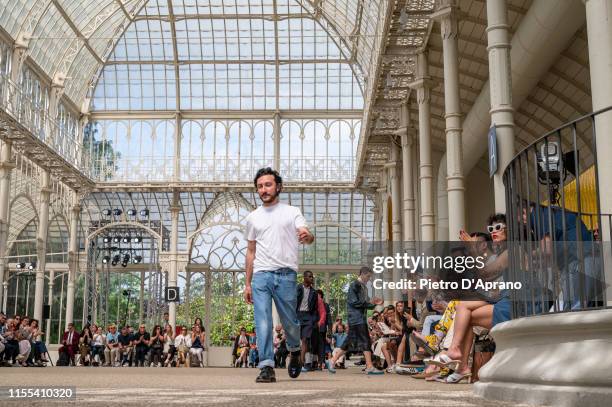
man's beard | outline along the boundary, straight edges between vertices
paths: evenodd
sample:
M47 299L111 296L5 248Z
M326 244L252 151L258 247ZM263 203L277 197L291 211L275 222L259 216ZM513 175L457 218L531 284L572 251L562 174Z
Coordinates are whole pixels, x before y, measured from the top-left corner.
M276 189L273 195L265 195L265 197L261 195L260 194L260 199L265 203L269 202L273 202L279 194L279 193Z

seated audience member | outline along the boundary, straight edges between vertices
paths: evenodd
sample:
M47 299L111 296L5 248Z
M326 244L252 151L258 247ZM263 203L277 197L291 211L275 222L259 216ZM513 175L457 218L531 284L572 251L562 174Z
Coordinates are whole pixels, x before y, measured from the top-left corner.
M249 353L249 366L253 368L257 367L257 366L259 362L259 357L257 343L257 339L255 329L253 329L253 331L249 336L249 342L250 346Z
M336 361L336 368L345 368L345 357L342 353L342 347L348 338L348 334L345 332L345 328L344 324L340 323L335 326L335 332L332 336L333 342L333 346L332 357L334 357Z
M189 366L189 356L191 344L191 335L187 332L187 328L182 325L180 334L176 336L175 341L175 347L177 352L178 358L177 366L184 365L187 367Z
M102 327L97 327L96 331L93 335L92 342L92 363L95 367L101 365L103 359L106 361L110 360L106 358L105 353L106 337L103 332ZM115 348L111 350L110 358L115 362L118 349ZM116 326L112 325L110 326L116 330ZM114 350L115 355L112 354Z
M163 337L164 341L164 345L163 350L164 361L163 365L166 366L173 364L174 358L176 352L175 343L175 336L173 327L168 323L165 328L165 332Z
M250 346L249 345L249 340L247 336L245 327L241 327L240 330L239 335L236 337L234 345L234 354L236 358L234 365L236 367L248 367L248 355Z
M2 361L2 365L7 367L12 366L16 363L16 358L19 353L19 344L17 339L17 331L15 323L15 319L11 318L6 320L6 323L3 331L0 335L0 342L3 342L4 346L4 352Z
M155 366L160 367L162 366L162 357L164 342L164 338L162 330L160 325L156 325L153 330L150 341L150 355L149 359L151 367Z
M68 358L70 363L74 366L76 365L74 358L77 352L79 345L79 333L75 329L73 323L68 323L68 330L64 332L62 340L62 346L59 350L60 353L65 353Z
M79 336L79 351L80 355L79 364L83 366L89 365L90 361L91 341L93 337L89 326L85 326Z
M31 345L30 341L32 336L32 334L29 323L29 318L25 316L21 319L21 323L17 329L17 338L19 346L19 353L16 359L22 367L28 366L28 359L30 355L31 351Z
M202 330L202 326L197 324L192 328L190 353L196 357L199 363L199 366L202 367L204 366L204 362L203 355L205 343L205 334Z
M118 366L119 354L120 348L118 339L119 335L115 325L110 325L108 328L108 333L106 334L106 338L104 350L104 354L105 362L106 366Z
M37 319L32 319L30 323L31 334L32 348L33 357L35 365L40 366L44 366L48 361L45 356L42 356L47 354L47 349L45 344L42 340L42 337L45 333L40 330L39 323Z
M132 365L132 358L133 350L132 337L127 326L121 327L121 333L117 336L118 350L118 358L119 362L116 364L123 366Z
M286 368L286 359L289 353L286 344L286 337L282 325L277 325L275 328L275 333L273 342L274 352L275 367L280 368Z
M389 305L384 311L382 321L379 320L378 325L383 333L383 337L379 339L377 344L379 347L377 353L376 348L374 354L380 357L382 353L387 365L387 372L390 373L394 372L397 349L402 336L402 329L401 324L397 323L395 317L395 308L393 305Z
M3 366L4 358L5 343L6 341L3 335L5 335L4 334L6 330L6 325L7 319L5 314L1 312L0 313L0 366Z
M448 304L449 303L441 299L436 299L432 301L431 307L435 313L433 314L427 315L423 323L423 327L420 334L424 337L426 337L433 333L434 329L436 325L441 319L444 312Z
M454 320L452 341L447 351L438 356L438 361L451 368L455 371L445 379L447 383L457 383L470 376L471 372L468 364L468 360L473 340L473 327L478 326L489 329L499 323L510 319L510 303L507 292L502 292L494 303L486 301L461 301L457 306ZM489 217L488 226L493 243L494 251L497 255L494 259L486 262L485 267L480 270L482 277L491 280L498 278L508 266L508 253L505 243L507 239L506 230L506 219L504 214L496 214ZM477 236L473 237L462 231L460 236L461 240L468 242L476 242L480 239Z
M135 363L137 367L144 367L145 361L145 357L149 350L150 338L150 334L146 330L145 325L140 325L138 331L134 334L133 338L133 342L135 350Z

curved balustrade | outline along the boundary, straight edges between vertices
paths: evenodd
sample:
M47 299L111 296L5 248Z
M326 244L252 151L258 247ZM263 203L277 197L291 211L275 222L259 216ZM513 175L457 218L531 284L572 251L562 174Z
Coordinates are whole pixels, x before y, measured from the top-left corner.
M512 292L513 317L602 308L606 306L605 265L609 265L612 240L612 215L602 213L600 209L600 190L596 143L596 126L598 118L605 114L612 114L611 107L587 115L564 125L548 133L521 151L509 164L504 174L508 229L509 270L507 278L512 281L521 281L523 288Z

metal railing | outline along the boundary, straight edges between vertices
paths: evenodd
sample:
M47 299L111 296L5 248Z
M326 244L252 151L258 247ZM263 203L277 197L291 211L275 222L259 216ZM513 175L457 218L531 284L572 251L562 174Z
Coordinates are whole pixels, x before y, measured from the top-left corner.
M50 119L47 107L41 105L35 101L7 76L0 74L0 110L11 116L13 120L28 131L36 138L46 144L49 148L75 167L80 170L86 172L82 165L82 142L78 138L71 135L64 126L58 123L57 119Z
M507 212L509 268L507 278L522 283L522 289L512 291L512 303L513 317L602 308L606 307L606 288L604 274L604 260L609 261L610 246L612 241L612 214L601 214L598 165L597 161L596 120L604 114L612 115L612 106L583 116L548 133L521 151L510 163L504 173Z

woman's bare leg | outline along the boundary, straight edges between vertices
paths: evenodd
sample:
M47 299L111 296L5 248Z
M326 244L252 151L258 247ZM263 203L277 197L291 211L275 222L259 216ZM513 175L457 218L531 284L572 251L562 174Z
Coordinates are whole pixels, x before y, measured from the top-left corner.
M462 307L458 306L456 315L454 321L454 330L452 343L447 352L448 356L452 359L457 360L462 360L464 356L463 348L466 346L464 342L467 338L468 334L472 326L481 326L486 328L490 328L492 324L493 305L482 301L461 302Z

